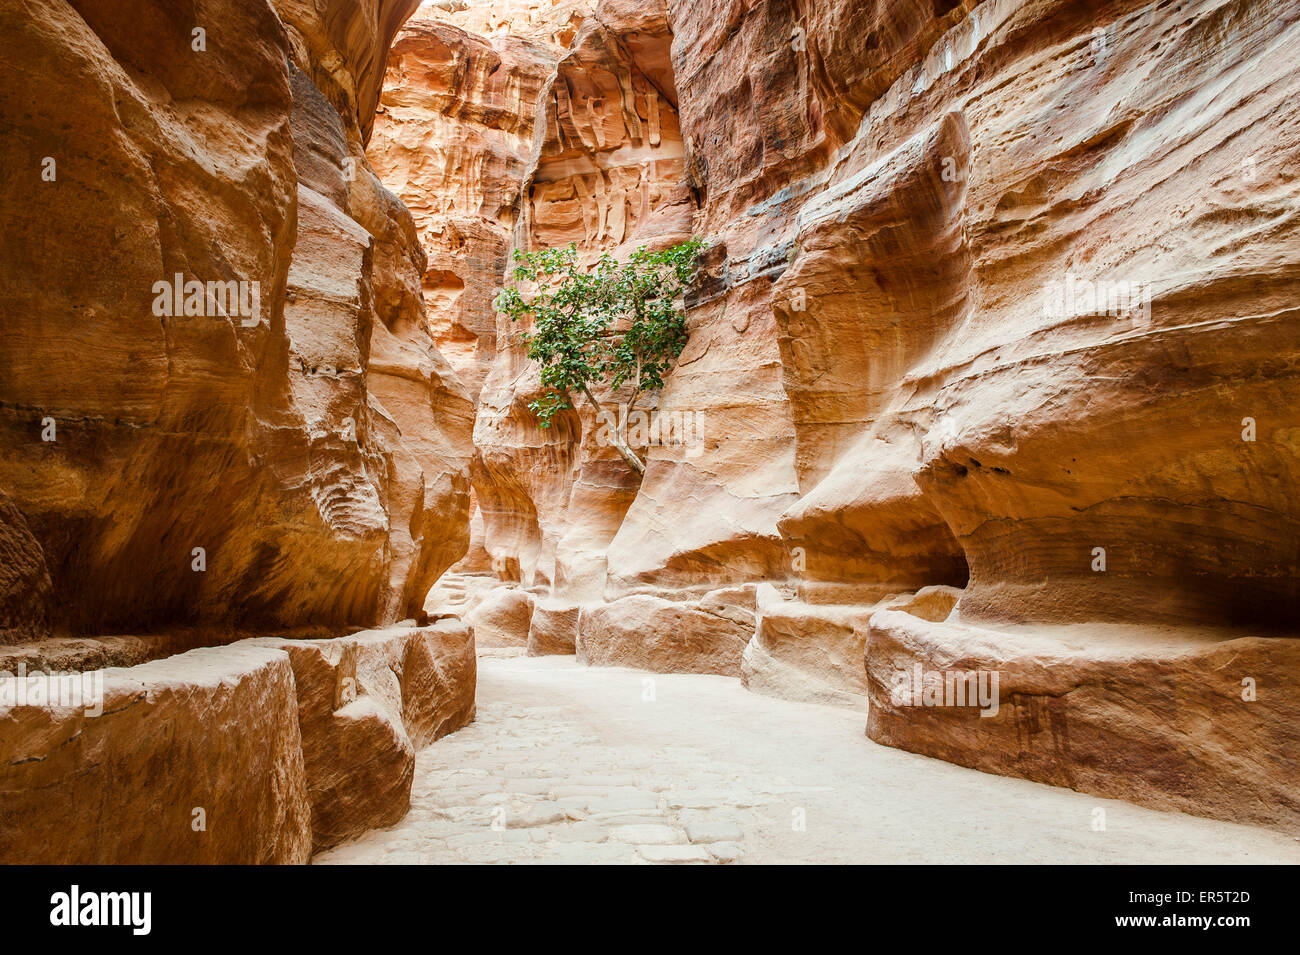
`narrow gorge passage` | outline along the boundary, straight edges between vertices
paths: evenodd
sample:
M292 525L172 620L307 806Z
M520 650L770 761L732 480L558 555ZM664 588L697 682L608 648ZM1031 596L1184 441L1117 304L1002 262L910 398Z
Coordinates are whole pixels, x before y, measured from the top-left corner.
M1300 863L1300 0L0 0L0 800L0 864L257 866L393 863Z
M981 773L866 741L862 711L779 700L748 692L732 679L712 675L654 674L623 668L586 668L565 657L501 656L509 651L488 651L479 661L478 712L474 723L418 754L410 814L400 823L316 856L314 864L585 863L733 864L738 863L1202 863L1300 863L1300 842L1288 835L1136 806L1016 779Z

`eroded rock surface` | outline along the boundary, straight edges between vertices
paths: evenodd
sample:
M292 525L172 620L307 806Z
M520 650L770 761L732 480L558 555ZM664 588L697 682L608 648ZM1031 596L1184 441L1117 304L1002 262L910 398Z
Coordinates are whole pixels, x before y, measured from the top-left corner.
M544 41L505 35L492 37L466 32L438 7L426 7L401 30L391 53L380 112L367 153L382 179L411 210L427 263L420 278L435 339L476 400L496 351L496 321L492 301L507 266L511 227L532 143L534 110L540 88L553 69L560 50Z
M396 824L408 811L415 752L467 723L473 717L476 665L472 632L465 625L449 619L428 628L399 628L325 640L261 640L253 642L287 651L294 673L311 819L313 852L334 846L369 829Z
M161 5L59 0L43 4L5 3L0 27L14 39L0 101L4 143L2 299L9 334L0 350L0 486L7 497L0 541L22 555L32 595L20 608L5 595L3 633L37 637L52 630L97 633L203 623L281 628L391 622L417 613L431 582L465 551L472 404L432 345L419 297L423 259L409 215L371 173L363 153L390 38L415 4L410 0L330 3L205 2L178 16ZM41 599L42 563L59 601Z
M882 610L871 617L866 659L871 701L867 734L876 741L994 773L1012 775L1148 805L1294 831L1300 821L1300 804L1292 783L1300 749L1294 684L1300 646L1296 640L1238 636L1217 631L1101 624L991 629L970 625L926 621L900 610ZM964 705L957 684L965 684Z
M581 605L573 602L552 598L539 598L534 602L527 642L528 655L532 656L575 653Z
M0 856L7 862L51 864L302 864L315 852L355 837L370 828L395 824L408 812L415 753L473 719L477 671L472 632L458 621L441 621L428 628L401 627L323 640L255 638L220 647L204 647L132 667L64 673L86 689L77 706L36 697L42 677L4 680L5 703L0 704Z
M670 601L650 594L629 595L613 601L583 605L580 613L576 641L576 652L578 661L598 666L624 666L664 672L710 673L739 676L741 656L753 627L752 612L747 622L714 606Z
M430 4L398 35L414 0L207 0L179 15L158 5L58 0L0 5L0 29L14 37L3 93L0 409L0 643L23 642L4 658L136 662L209 634L391 624L427 612L464 615L483 645L575 654L586 663L734 675L761 692L860 707L868 694L872 739L989 770L1241 821L1293 827L1295 657L1300 589L1296 275L1300 268L1294 65L1300 10L1284 0L1193 0L1180 4L1025 2L622 0ZM584 261L696 235L709 243L686 304L690 343L628 437L648 466L637 476L600 437L593 408L575 407L541 430L528 406L543 390L512 326L491 309L513 251L574 243ZM409 794L414 750L467 717L468 629L440 621L439 640L382 634L290 648L310 715L301 732L317 847L391 820ZM1000 677L997 714L898 702L891 679L960 666ZM166 687L173 668L216 659L250 695L283 696L272 657L259 669L214 652L136 667ZM241 808L256 833L264 813L301 814L296 796L274 796ZM301 834L244 851L286 859L301 851ZM250 757L273 765L294 747L278 736ZM185 281L223 283L221 308L200 288L190 308ZM23 713L9 742L30 743L34 716ZM616 415L627 395L597 389L600 405ZM143 854L181 850L160 836ZM95 650L76 641L127 633Z
M391 40L417 0L210 0L188 5L59 0L0 3L0 28L11 41L0 86L2 243L0 301L8 335L0 349L0 634L5 672L57 668L104 677L103 713L33 702L0 708L0 856L24 862L303 862L317 848L400 819L407 809L414 752L472 718L475 670L470 629L456 622L313 642L289 640L420 618L430 585L468 550L473 401L433 342L421 291L426 259L410 212L377 179L365 155ZM281 634L272 640L236 640L250 631ZM350 699L334 697L349 666Z
M516 587L502 587L494 589L469 613L467 620L474 628L477 645L487 647L527 646L535 595Z
M86 707L35 705L0 706L0 856L10 863L51 864L304 863L312 851L310 809L292 668L285 652L241 644L230 647L204 648L135 667L102 671L102 713Z
M483 513L483 550L499 580L551 588L551 599L582 606L576 650L584 659L664 669L718 666L771 693L860 705L873 671L870 619L917 620L933 640L908 652L923 663L975 628L989 644L984 663L1017 668L1020 635L1077 626L1078 651L1050 656L1060 678L1123 685L1163 672L1185 713L1143 708L1151 737L1174 741L1195 718L1213 723L1228 702L1183 686L1197 676L1136 635L1125 655L1106 651L1105 625L1261 639L1260 660L1293 650L1300 562L1296 530L1297 338L1291 296L1298 259L1291 50L1300 33L1300 15L1290 3L1191 2L1176 9L1125 2L1093 8L1065 2L742 4L711 0L634 5L605 0L577 28L540 91L533 150L511 221L513 245L532 248L575 242L586 256L698 234L711 243L687 309L691 339L652 410L699 413L701 438L685 447L645 446L646 474L639 480L600 442L585 408L540 431L524 406L538 394L537 376L501 327L479 400L473 484ZM1139 799L1155 783L1124 783L1136 750L1103 765L1081 744L1026 758L986 725L982 743L939 715L882 710L873 737L949 758L971 745L970 764ZM744 665L715 662L698 603L707 591L762 582L791 595L734 635L749 646ZM1237 751L1200 749L1194 770L1208 780L1254 779L1274 793L1295 765L1232 711ZM1275 823L1283 818L1206 786L1171 786L1179 808ZM459 19L470 33L526 32L523 12ZM1104 707L1080 718L1101 733L1138 729ZM1297 678L1269 670L1295 696Z

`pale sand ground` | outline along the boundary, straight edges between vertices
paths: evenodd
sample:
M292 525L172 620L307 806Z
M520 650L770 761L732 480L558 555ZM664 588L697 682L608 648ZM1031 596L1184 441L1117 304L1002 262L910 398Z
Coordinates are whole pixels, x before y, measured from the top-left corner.
M864 737L864 714L852 710L787 702L749 693L733 678L579 667L571 657L527 658L489 654L480 658L477 721L419 753L410 814L395 828L377 831L315 857L316 863L454 863L807 862L838 863L1300 863L1300 842L1288 835L1136 806L1016 779L992 776L875 744ZM1094 808L1105 809L1105 831L1093 831ZM651 679L655 700L642 700Z

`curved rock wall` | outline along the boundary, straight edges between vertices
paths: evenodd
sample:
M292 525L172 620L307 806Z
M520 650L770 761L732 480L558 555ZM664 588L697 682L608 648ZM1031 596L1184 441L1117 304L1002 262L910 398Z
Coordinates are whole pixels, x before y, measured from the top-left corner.
M0 103L4 256L0 258L0 307L8 334L0 350L0 619L0 719L0 854L9 861L60 863L290 863L407 813L416 751L473 719L476 675L472 630L455 620L414 627L432 583L468 549L473 401L433 342L423 300L424 253L410 212L377 179L365 155L390 41L416 0L200 0L191 4L2 0L0 22L8 43ZM405 625L347 636L321 635L405 620ZM278 636L229 642L249 630Z
M1286 299L1296 250L1284 173L1286 67L1273 53L1288 41L1294 20L1285 6L1195 4L1178 17L1137 4L1113 4L1093 15L1067 4L839 4L813 12L795 4L670 4L674 80L700 231L715 247L690 315L692 338L660 400L703 404L711 436L694 462L651 455L646 477L608 548L611 593L637 586L680 587L795 573L809 592L870 594L874 588L969 583L960 603L963 615L1010 621L1108 619L1293 625L1296 572L1288 368L1296 345ZM604 125L581 122L588 104L618 100L613 67L603 87L574 83L568 64L580 63L621 5L604 3L557 73L562 172L549 174L545 149L533 180L532 222L516 238L531 245L618 240L624 212L611 219L573 173ZM500 402L480 407L479 447L520 447L524 436L491 434L502 414ZM561 453L548 470L569 470Z
M478 399L473 483L482 530L464 570L494 569L502 578L598 596L604 591L604 553L638 490L612 449L597 446L592 409L579 407L542 432L526 405L541 392L537 374L516 343L519 330L498 319L490 304L506 276L510 248L576 244L589 260L604 250L625 252L639 244L669 244L689 237L695 204L687 184L670 59L670 37L664 4L605 3L594 17L590 4L511 4L455 10L456 4L426 7L397 37L371 154L380 172L412 208L429 262L424 281L436 338ZM620 396L597 395L615 407Z
M0 541L25 555L23 575L52 581L16 612L6 596L1 633L15 639L61 630L97 633L190 623L224 627L378 624L417 614L432 580L465 552L472 403L432 344L419 295L423 258L410 216L370 171L363 152L389 41L415 3L199 2L181 11L163 3L7 2L0 6L5 34L15 38L0 103L4 126L2 303L9 334L0 350L0 486L7 498Z
M367 152L379 174L411 211L427 262L422 281L435 340L476 400L496 351L496 324L491 302L506 268L510 233L534 133L532 113L541 85L554 68L559 51L545 43L507 35L493 39L468 32L441 18L441 10L425 8L404 28L393 46L375 133Z
M603 0L579 27L541 86L532 154L508 225L519 248L575 243L588 254L698 234L711 244L687 311L691 338L656 406L700 413L701 439L685 447L649 445L640 481L594 439L595 422L583 408L542 432L524 407L537 394L537 376L500 326L478 407L474 483L496 575L535 591L530 629L592 661L739 673L755 690L872 706L872 738L991 769L1219 815L1277 822L1294 816L1288 802L1262 809L1238 785L1300 759L1294 735L1264 730L1278 702L1244 711L1256 669L1295 691L1283 666L1297 628L1296 365L1300 350L1291 295L1298 259L1291 66L1300 13L1286 2L1012 2L670 0L662 6ZM965 661L1006 669L1006 704L992 717L896 705L889 684L894 669L940 671ZM1136 723L1183 755L1154 765L1134 752L1114 771L1082 771L1098 757L1066 731L1077 725L1128 734ZM1165 672L1169 683L1139 715L1096 704L1097 684ZM1214 757L1190 714L1224 721L1249 767ZM458 21L469 31L526 30L527 3ZM1236 661L1210 694L1189 686L1205 668L1191 660ZM646 636L648 598L671 632ZM1179 772L1211 780L1200 786L1165 786ZM734 625L752 634L743 656L731 645ZM1065 684L1039 680L1043 660Z

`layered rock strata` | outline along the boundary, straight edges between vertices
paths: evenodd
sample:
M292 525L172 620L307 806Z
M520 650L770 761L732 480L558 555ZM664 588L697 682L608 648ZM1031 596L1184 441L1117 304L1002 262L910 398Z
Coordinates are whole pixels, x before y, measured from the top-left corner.
M201 649L131 668L102 670L102 701L95 707L17 705L0 707L0 856L10 863L45 864L304 863L312 851L310 813L292 667L286 653L245 645ZM41 681L31 676L21 682L34 691Z
M993 773L1017 776L1153 806L1294 831L1300 826L1300 804L1293 783L1300 750L1295 673L1300 660L1300 643L1292 639L1240 636L1216 630L1106 624L986 628L972 624L928 622L903 611L879 611L871 617L866 659L870 696L868 733L874 740Z
M474 712L476 666L473 631L456 621L444 620L427 628L372 631L329 640L285 640L270 638L254 642L287 651L294 672L314 852L330 847L372 828L390 826L401 820L408 811L416 752L469 722Z

